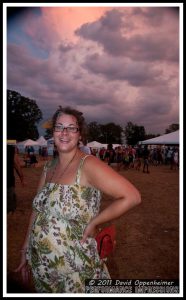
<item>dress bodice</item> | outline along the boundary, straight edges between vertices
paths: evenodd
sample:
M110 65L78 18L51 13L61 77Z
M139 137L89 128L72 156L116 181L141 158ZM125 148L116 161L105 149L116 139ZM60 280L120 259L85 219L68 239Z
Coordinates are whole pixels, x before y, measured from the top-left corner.
M80 185L80 181L83 164L85 160L89 155L83 157L80 162L76 175L75 183L69 185L49 182L45 183L43 187L37 194L33 201L33 207L36 211L60 218L75 219L81 219L86 223L90 221L90 219L98 213L100 208L101 192L94 187L84 186ZM45 169L46 173L48 171Z

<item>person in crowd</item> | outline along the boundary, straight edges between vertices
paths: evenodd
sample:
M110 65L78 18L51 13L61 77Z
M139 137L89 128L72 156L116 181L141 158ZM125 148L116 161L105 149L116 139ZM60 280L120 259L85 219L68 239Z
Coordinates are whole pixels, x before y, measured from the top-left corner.
M29 157L30 153L34 153L34 147L32 146L26 146L25 150L26 150Z
M134 168L134 164L136 153L136 152L135 148L130 145L129 148L129 169L132 168Z
M14 171L16 171L17 175L18 175L20 180L22 184L22 186L25 186L24 177L23 173L21 168L19 159L18 154L14 145L7 145L7 213L12 212L12 213L16 210L17 202L15 190L15 175Z
M43 147L39 146L38 155L39 153L39 158L43 157L42 156L42 148Z
M81 152L78 145L84 134L85 121L82 113L70 107L59 107L53 117L53 135L55 144L58 150L58 158L47 162L45 166L39 182L37 194L33 200L33 211L31 215L26 236L22 246L20 263L15 271L21 273L25 281L28 277L29 271L31 270L36 291L42 293L85 293L85 279L102 279L111 278L105 263L104 259L101 259L98 253L95 237L99 226L107 222L112 221L122 216L128 211L137 205L141 202L141 197L139 192L134 185L98 158ZM104 209L100 210L101 193L105 193L113 198L113 202Z
M42 159L44 160L48 160L48 150L46 146L45 146L43 147L42 148Z
M106 150L105 147L102 147L99 151L99 158L103 161L104 161L105 153Z
M172 154L171 162L170 167L170 169L174 170L172 169L178 170L179 168L179 153L178 148L174 148Z
M130 169L129 168L129 151L128 147L127 147L123 149L123 168L126 170Z
M79 148L81 152L82 150L82 152L87 154L91 154L91 151L89 145L88 147L86 142L83 143L81 140L79 143Z
M135 165L136 170L140 171L141 166L142 162L143 149L142 149L141 145L138 145L137 149L136 150L136 167Z
M107 162L108 166L110 163L111 155L110 154L110 150L112 146L113 145L109 144L108 143L107 148L105 151L104 157L104 161Z
M167 154L167 165L168 163L171 167L172 162L173 152L173 148L172 147L168 147Z
M150 152L147 145L145 145L143 151L143 173L150 173L149 170L149 154Z
M118 146L115 151L116 155L117 170L118 172L120 171L123 164L123 150L121 146Z
M34 167L35 167L35 166L38 162L38 161L35 154L31 152L30 155L30 165Z
M109 151L108 161L108 165L112 165L110 164L114 163L115 154L115 150L113 149L113 145L112 144L108 144L107 147L107 151Z

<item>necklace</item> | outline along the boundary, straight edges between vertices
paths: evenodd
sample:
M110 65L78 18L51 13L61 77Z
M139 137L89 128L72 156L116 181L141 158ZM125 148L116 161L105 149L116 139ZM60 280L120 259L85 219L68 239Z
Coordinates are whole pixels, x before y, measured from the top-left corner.
M60 175L59 178L61 178L67 170L74 159L77 153L78 148L77 150L76 148L76 151L72 158L71 159L67 164L66 166ZM58 165L57 162L56 163L51 176L49 182L52 182L53 177L55 173L57 166Z

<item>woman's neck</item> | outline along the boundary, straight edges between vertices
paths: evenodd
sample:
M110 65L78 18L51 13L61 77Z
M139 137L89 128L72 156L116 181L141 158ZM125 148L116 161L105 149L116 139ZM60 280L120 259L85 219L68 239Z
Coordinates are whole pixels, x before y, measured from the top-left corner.
M58 161L60 165L64 165L64 162L72 160L74 161L78 159L76 158L79 158L80 154L80 152L78 148L76 148L74 149L69 152L59 152L58 159Z

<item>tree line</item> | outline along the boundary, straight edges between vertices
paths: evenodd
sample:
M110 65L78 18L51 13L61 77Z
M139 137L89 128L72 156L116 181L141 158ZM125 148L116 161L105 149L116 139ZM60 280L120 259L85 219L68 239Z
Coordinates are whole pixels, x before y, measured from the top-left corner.
M43 119L42 113L35 100L23 96L19 93L11 90L7 90L7 139L16 139L17 141L21 141L30 138L36 140L39 136L37 124ZM120 144L124 143L130 145L136 145L140 141L148 139L159 136L161 134L147 134L145 130L144 126L139 126L129 121L124 127L121 126L112 122L105 124L99 124L96 122L91 122L87 124L87 141L91 141L95 140L101 143L108 144ZM165 133L169 133L175 131L179 129L179 124L171 124L166 130L165 128ZM48 128L45 135L46 138L50 138L52 135L52 130Z

